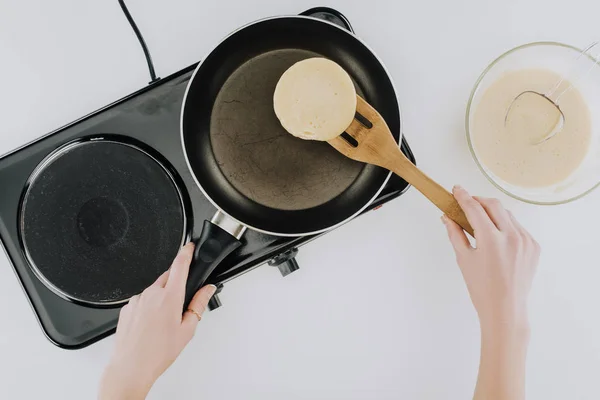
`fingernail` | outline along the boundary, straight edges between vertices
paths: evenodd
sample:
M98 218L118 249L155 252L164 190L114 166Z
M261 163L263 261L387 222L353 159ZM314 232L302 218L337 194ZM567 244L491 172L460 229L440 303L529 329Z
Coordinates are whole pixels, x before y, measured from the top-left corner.
M216 286L212 284L208 284L210 285L206 285L210 288L210 291L209 291L211 298L214 295L217 290L217 286Z
M445 225L447 224L447 219L446 215L442 215L441 218L442 223Z
M463 190L465 189L461 187L463 186L457 185L456 184L453 188L453 192L459 190Z

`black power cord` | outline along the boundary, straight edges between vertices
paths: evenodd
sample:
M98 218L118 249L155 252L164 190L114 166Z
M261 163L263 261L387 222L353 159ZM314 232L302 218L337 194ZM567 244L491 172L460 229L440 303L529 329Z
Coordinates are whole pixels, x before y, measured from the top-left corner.
M147 63L151 80L149 83L150 84L154 83L160 79L156 75L152 59L146 44L141 33L132 17L127 8L123 0L117 0L121 8L133 30L143 50Z

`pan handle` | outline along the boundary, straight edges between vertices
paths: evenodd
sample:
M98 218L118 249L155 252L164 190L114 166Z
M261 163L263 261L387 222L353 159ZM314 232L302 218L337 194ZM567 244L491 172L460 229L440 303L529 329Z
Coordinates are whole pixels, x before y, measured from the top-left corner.
M240 238L245 231L246 227L236 222L221 212L217 212L211 221L206 220L199 238L195 241L195 246L194 255L191 263L186 286L184 306L184 310L186 309L195 294L205 283L215 268L224 258L241 245Z

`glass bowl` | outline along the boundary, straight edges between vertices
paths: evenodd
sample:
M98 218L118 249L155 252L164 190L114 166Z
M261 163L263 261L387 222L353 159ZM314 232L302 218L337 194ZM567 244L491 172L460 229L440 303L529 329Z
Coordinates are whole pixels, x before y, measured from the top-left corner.
M472 91L467 105L466 118L466 134L470 150L475 161L482 172L497 188L516 199L533 204L549 205L566 203L582 197L600 185L600 113L594 111L600 109L600 67L592 54L600 54L600 45L596 46L589 52L579 58L582 50L569 45L553 42L536 42L520 46L506 52L496 59L486 68L478 79ZM568 178L551 186L533 188L516 186L496 176L480 159L472 137L473 117L482 96L490 85L507 72L522 69L549 69L568 79L584 98L590 110L591 126L591 138L588 152L581 164Z

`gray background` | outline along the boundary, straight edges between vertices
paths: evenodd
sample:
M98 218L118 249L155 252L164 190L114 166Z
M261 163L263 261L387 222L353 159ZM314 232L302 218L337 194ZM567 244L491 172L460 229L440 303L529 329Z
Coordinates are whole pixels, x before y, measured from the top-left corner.
M283 280L276 269L263 267L229 284L222 297L224 308L205 317L192 343L153 389L149 399L178 398L231 399L469 399L476 377L479 350L478 324L437 212L413 189L407 195L301 249L301 270ZM549 400L600 398L597 378L600 372L600 330L597 252L600 190L569 206L543 208L525 205L502 196L483 177L470 157L464 134L465 107L471 88L480 72L501 52L525 42L554 39L582 47L599 36L600 3L581 0L429 1L326 1L258 0L254 1L128 0L128 4L146 38L161 77L199 60L226 34L244 23L269 15L296 13L315 5L337 6L352 22L357 32L383 59L396 82L403 111L405 132L421 167L448 187L459 182L479 195L500 196L543 245L543 254L531 301L532 336L528 364L528 398ZM148 76L140 48L115 1L42 0L20 1L0 0L0 154L146 85ZM0 398L23 399L38 398L93 399L99 377L112 349L113 337L80 351L61 351L45 339L6 258L0 254Z

